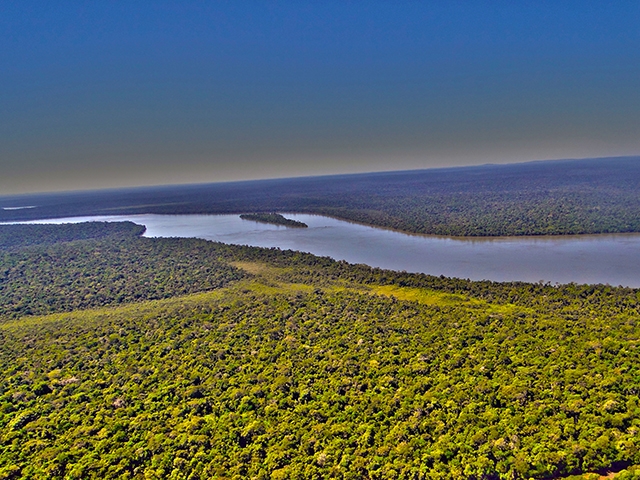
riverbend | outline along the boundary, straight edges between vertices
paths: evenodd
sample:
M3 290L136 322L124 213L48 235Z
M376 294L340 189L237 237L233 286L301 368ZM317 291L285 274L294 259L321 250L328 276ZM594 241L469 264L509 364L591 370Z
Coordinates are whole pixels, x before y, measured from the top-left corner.
M145 237L194 237L227 243L296 250L387 269L480 280L564 283L596 283L640 287L640 234L612 234L565 236L457 238L407 234L343 221L322 216L302 214L283 214L288 218L307 224L308 228L293 229L280 226L243 220L237 215L147 215L81 217L41 220L28 223L58 223L88 221L130 221L147 226Z

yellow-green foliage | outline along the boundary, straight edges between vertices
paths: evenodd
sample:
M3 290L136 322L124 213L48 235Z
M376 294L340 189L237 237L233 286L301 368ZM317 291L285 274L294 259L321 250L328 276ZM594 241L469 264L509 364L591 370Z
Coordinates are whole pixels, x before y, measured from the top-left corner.
M371 292L378 294L396 298L402 300L414 301L426 305L448 305L469 303L470 299L463 296L428 290L423 288L401 287L393 285L381 285L372 287Z
M245 271L215 290L171 298L3 321L0 328L0 478L66 478L207 479L211 478L472 479L548 478L597 470L624 462L640 463L640 332L637 291L607 287L492 284L386 272L296 253L217 245L208 252L226 269L230 262ZM196 243L175 242L175 255L191 251ZM637 478L630 468L619 478Z

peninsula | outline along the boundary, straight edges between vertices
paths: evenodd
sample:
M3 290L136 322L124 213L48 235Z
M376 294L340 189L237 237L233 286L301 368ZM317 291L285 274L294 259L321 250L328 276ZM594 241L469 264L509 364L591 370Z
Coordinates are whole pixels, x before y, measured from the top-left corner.
M306 228L309 226L302 222L286 218L280 214L276 213L254 213L252 214L241 214L240 218L244 220L249 220L257 222L264 223L279 225L295 228Z

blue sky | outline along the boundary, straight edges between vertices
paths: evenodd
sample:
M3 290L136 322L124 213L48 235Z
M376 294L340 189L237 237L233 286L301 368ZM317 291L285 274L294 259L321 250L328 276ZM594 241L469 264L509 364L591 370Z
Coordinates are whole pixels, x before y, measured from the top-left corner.
M142 185L200 182L523 161L640 154L640 2L538 1L441 1L435 2L317 1L152 2L96 1L38 2L1 2L0 8L0 194Z

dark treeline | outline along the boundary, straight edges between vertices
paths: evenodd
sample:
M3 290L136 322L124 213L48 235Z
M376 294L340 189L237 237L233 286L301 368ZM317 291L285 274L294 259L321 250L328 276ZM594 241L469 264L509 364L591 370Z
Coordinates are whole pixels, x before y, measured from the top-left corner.
M255 181L106 191L8 197L0 198L0 206L36 205L36 209L0 210L0 222L62 216L149 213L159 214L272 212L283 211L323 214L343 219L415 233L474 236L640 232L640 158L634 157L545 162L429 170Z
M294 220L285 218L283 215L276 213L268 212L270 213L263 213L241 214L240 217L241 219L264 223L279 225L296 228L306 228L309 226L307 224Z
M640 463L640 290L602 286L480 282L386 271L296 252L225 245L193 239L151 239L134 237L67 241L6 252L0 256L1 295L0 354L0 478L87 479L91 478L188 479L231 478L282 479L546 479ZM16 317L27 313L66 312L46 317ZM621 478L637 478L630 468ZM110 308L77 310L103 305Z

